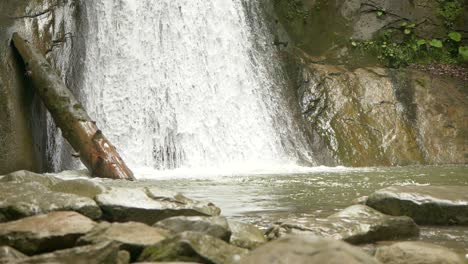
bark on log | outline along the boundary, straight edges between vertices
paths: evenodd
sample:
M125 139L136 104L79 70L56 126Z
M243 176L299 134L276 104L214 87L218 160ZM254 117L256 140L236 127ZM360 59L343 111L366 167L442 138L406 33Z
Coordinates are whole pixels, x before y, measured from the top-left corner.
M63 136L79 154L81 160L91 173L93 177L133 180L135 179L132 172L126 165L112 144L108 141L97 127L95 123L88 115L82 106L76 99L56 72L50 65L42 54L27 41L20 37L18 33L14 33L12 39L15 47L23 59L26 67L27 73L31 80L35 89L50 112L56 124L61 130Z

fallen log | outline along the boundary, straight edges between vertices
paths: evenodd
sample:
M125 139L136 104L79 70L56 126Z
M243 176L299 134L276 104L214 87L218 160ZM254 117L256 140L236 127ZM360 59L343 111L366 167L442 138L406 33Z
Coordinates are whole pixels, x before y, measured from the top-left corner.
M135 180L133 173L126 165L118 153L116 149L105 137L101 131L97 127L95 123L88 115L82 106L73 95L60 77L47 61L40 51L35 48L27 41L20 37L18 33L14 33L12 38L14 46L22 57L26 68L27 74L31 80L35 90L39 95L47 108L50 112L57 126L61 129L63 137L70 143L74 150L78 152L80 159L89 170L92 176L96 177L118 179Z

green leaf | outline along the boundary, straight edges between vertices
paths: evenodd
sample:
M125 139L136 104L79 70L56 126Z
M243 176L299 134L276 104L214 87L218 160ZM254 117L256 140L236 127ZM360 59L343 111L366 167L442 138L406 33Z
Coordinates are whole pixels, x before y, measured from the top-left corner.
M417 45L420 46L425 45L427 43L426 40L422 39L418 39L420 40L417 40Z
M409 23L408 28L415 28L416 24L414 23L410 24Z
M354 41L352 41L351 44L354 48L355 47L357 46L357 43Z
M377 11L377 16L380 17L384 15L384 12L382 11Z
M402 24L401 22L401 27L405 27L409 24L407 22L403 22Z
M449 38L456 42L460 42L461 40L461 34L457 32L452 32L448 34Z
M462 57L464 61L468 61L468 46L460 46L459 49L459 53Z
M404 30L404 34L409 35L411 32L411 30L407 28L407 29Z
M437 39L433 39L428 43L433 47L438 48L442 48L443 46L443 45L442 41L441 41Z

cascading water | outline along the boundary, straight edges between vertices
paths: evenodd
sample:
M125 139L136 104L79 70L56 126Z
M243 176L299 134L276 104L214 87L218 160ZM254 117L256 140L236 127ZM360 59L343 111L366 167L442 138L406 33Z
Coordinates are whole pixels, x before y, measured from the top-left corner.
M305 138L293 118L283 94L284 80L275 55L275 49L260 14L258 1L230 0L95 0L84 3L87 15L88 31L85 36L84 78L80 97L91 117L95 117L98 125L116 146L131 167L150 167L158 169L191 168L274 167L278 165L296 164L300 160L312 161Z

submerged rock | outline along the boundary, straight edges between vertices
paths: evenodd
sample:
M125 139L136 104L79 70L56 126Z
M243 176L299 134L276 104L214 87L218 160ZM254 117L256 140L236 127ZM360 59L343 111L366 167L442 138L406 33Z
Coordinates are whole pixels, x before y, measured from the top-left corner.
M111 242L103 242L103 243L61 250L50 253L34 256L29 258L21 259L17 262L11 262L14 263L30 264L49 263L70 263L103 264L125 264L129 263L129 256L127 251L119 251L119 245Z
M27 182L21 183L13 182L8 182L0 184L0 222L15 220L25 217L57 211L75 211L93 219L97 219L101 217L102 213L95 201L89 198L76 195L50 191L48 188L36 182Z
M103 211L105 220L120 222L133 221L145 223L151 225L161 220L175 216L215 216L220 214L220 209L211 203L204 203L192 200L178 193L152 187L140 188L120 188L112 187L104 193L100 194L95 199Z
M78 245L93 244L109 241L119 244L121 249L130 252L132 259L136 259L142 251L144 247L155 244L165 239L169 236L169 232L166 230L149 226L145 224L135 222L119 223L110 223L104 222L99 224L90 232L78 240Z
M203 263L224 264L237 263L242 255L246 254L249 251L228 244L224 241L211 236L196 232L184 232L177 235L152 246L145 248L138 261L190 261Z
M401 242L388 246L379 247L376 252L375 257L384 264L462 264L465 262L457 254L446 248L431 244L420 242Z
M266 238L262 231L255 226L250 224L240 222L232 220L228 220L229 226L232 233L230 239L230 243L236 246L243 248L252 249L257 247L267 242Z
M386 214L398 216L404 215L413 218L417 224L438 225L449 225L453 224L464 225L468 225L468 186L393 186L378 191L370 195L367 201L367 205Z
M384 240L411 237L419 235L419 228L410 217L397 217L385 215L369 207L362 205L353 205L336 214L332 215L325 219L318 219L304 223L295 221L287 221L279 224L269 229L267 233L268 238L272 239L291 234L311 235L342 240L353 244L368 243Z
M165 219L156 223L154 226L166 229L171 231L175 233L180 233L186 231L191 231L203 233L223 240L228 242L231 236L231 231L227 221L225 217L217 216L213 217L193 216L189 217L185 216L178 216Z
M54 212L47 214L34 216L11 222L0 224L0 246L10 246L24 253L29 255L52 251L72 247L75 245L77 239L93 229L96 224L90 219L75 212Z
M240 263L245 264L310 264L317 263L340 264L344 263L349 264L375 264L380 263L375 259L356 247L351 246L343 242L335 240L310 236L287 236L266 244L254 250L241 259Z

